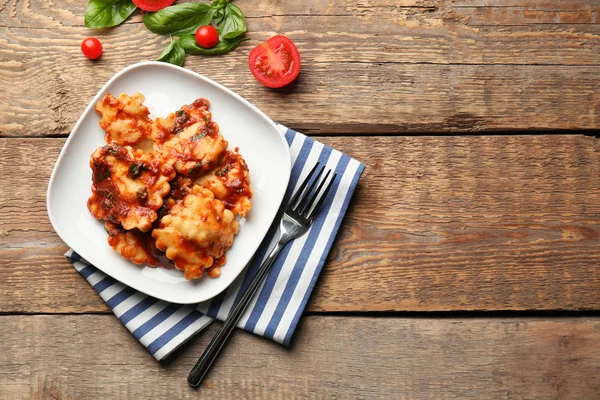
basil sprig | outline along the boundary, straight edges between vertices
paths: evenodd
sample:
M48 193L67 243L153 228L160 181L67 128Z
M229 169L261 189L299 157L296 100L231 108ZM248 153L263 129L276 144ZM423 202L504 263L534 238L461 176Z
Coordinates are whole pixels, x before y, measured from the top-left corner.
M149 29L156 33L167 34L174 34L180 37L177 42L185 53L197 55L217 55L224 54L233 50L243 41L249 39L242 36L246 31L246 24L244 15L240 8L230 3L230 0L214 0L209 6L199 3L187 3L180 5L168 7L155 13L144 16L144 22ZM201 26L207 25L212 21L219 32L219 40L213 48L204 48L198 45L193 33ZM184 12L176 12L180 6L188 6ZM170 62L168 57L160 61ZM179 62L179 58L173 60ZM171 42L169 49L173 46ZM171 51L166 50L162 53Z
M200 26L207 25L212 21L214 14L216 10L211 6L201 3L185 3L167 7L157 12L145 14L143 18L144 25L151 31L158 34L165 35L194 33Z
M84 21L87 28L103 28L116 26L122 23L138 8L133 4L132 0L90 0L85 10Z
M210 48L204 48L198 45L194 35L184 35L179 38L178 42L186 53L197 55L217 55L224 54L233 50L243 41L250 39L248 38L239 36L239 37L232 39L224 39L220 36L218 43L214 46Z
M223 15L219 17L219 21L217 24L219 27L221 36L225 39L232 39L237 37L246 32L246 24L244 16L240 8L233 4L227 3L220 11Z
M171 41L169 45L161 54L158 58L157 61L169 63L180 66L182 66L184 62L185 56L185 52L181 45L176 41L171 38Z
M185 54L212 55L224 54L235 49L243 41L249 39L243 36L247 29L244 15L240 8L230 2L232 0L213 0L210 5L196 2L173 5L152 13L145 13L143 17L143 23L151 31L158 34L171 36L171 41L167 47L156 60L182 66L184 62ZM103 28L115 26L124 22L137 8L131 0L89 0L85 15L85 23L88 28ZM213 23L219 33L219 40L214 47L206 49L198 45L193 35L199 27ZM172 36L178 36L179 40L173 40Z

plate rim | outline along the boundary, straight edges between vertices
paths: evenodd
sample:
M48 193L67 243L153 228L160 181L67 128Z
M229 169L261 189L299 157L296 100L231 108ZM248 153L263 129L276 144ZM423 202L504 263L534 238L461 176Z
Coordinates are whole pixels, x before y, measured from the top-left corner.
M75 136L72 133L77 131L84 120L99 100L106 88L123 75L132 70L149 66L171 69L177 73L183 73L221 90L240 101L253 111L279 133L276 137L282 142L286 151L288 165L285 182L286 191L284 189L276 202L280 207L291 178L292 162L291 153L287 141L275 122L254 105L244 98L230 89L215 81L198 73L185 68L170 64L156 61L145 61L128 65L116 73L101 87L84 110L71 130L54 164L46 192L46 209L52 227L61 240L71 249L81 255L69 241L65 239L58 228L60 226L53 215L53 207L51 197L52 189L55 184L58 167L67 153ZM167 302L179 304L195 304L209 300L217 296L228 288L243 271L254 256L256 249L250 256L245 266L241 268L221 290L207 297L184 301L175 301L164 296L148 292L136 284L125 283L100 267L94 266L99 270L121 283L147 295ZM271 227L277 215L275 211L269 225ZM268 228L259 242L262 243L269 230Z

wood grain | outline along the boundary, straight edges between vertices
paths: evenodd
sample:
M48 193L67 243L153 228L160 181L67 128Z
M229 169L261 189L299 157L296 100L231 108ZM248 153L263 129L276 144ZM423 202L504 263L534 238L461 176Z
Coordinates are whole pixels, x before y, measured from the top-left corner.
M237 4L247 12L251 40L242 44L238 50L222 57L187 57L186 66L227 86L253 102L273 119L309 133L374 133L423 132L463 132L526 129L597 129L600 125L600 79L596 73L599 60L600 26L596 22L597 2L591 3L580 0L554 8L546 1L529 1L519 7L511 5L491 6L487 3L475 3L470 8L447 1L404 1L393 7L382 1L361 3L327 0L316 5L305 2L275 3L264 0L256 2L241 1ZM65 0L54 2L8 0L0 9L0 79L11 84L0 87L0 136L67 135L82 111L105 81L122 68L135 62L155 59L168 42L167 38L152 34L143 27L138 16L123 26L95 32L82 26L84 3ZM286 34L296 42L302 55L304 69L296 83L282 90L268 90L254 80L247 68L247 55L250 48L276 33ZM79 53L81 39L92 34L101 37L106 51L99 62L90 62Z
M392 3L387 0L371 0L357 3L351 0L322 0L317 3L301 1L280 3L264 0L258 1L240 0L236 2L249 20L279 16L312 17L327 16L366 17L370 14L379 18L395 15L398 22L407 19L434 21L442 14L446 14L446 19L450 22L452 14L458 19L475 26L481 18L486 18L488 24L506 25L561 24L597 24L600 10L600 0L560 0L552 1L544 0L506 1L470 0L465 1L429 0L400 0ZM43 0L32 0L25 2L14 0L4 0L4 4L0 4L4 12L0 17L0 26L27 27L34 28L39 27L84 26L83 17L86 4L76 0L57 0L51 3ZM142 13L137 11L124 24L138 24L142 22ZM194 0L182 0L177 3L189 2ZM504 16L498 21L493 17Z
M599 318L533 319L427 319L332 317L307 317L302 321L291 350L243 332L236 332L199 391L190 388L185 381L188 372L216 329L214 324L170 363L159 365L113 316L80 316L0 316L0 397L8 399L64 399L199 398L255 398L266 399L299 398L479 399L484 398L527 399L591 399L600 397L600 353L591 350L600 339L600 322Z
M307 309L313 312L521 310L599 310L600 301L600 143L571 129L596 134L600 124L600 0L325 0L313 1L235 0L247 16L250 40L225 57L187 57L186 67L218 81L250 100L274 119L362 160L368 166ZM3 178L0 199L0 399L191 398L420 398L600 399L600 355L594 350L600 338L600 318L585 316L570 318L422 318L356 316L307 315L302 319L290 350L244 332L237 332L199 393L185 384L187 373L218 327L216 323L168 362L159 365L117 320L95 292L62 256L67 248L53 230L46 215L45 190L56 157L79 115L106 80L128 64L156 59L169 40L146 31L139 12L119 28L92 31L83 26L84 0L0 0L0 174ZM302 53L303 71L294 85L271 91L257 84L248 71L247 56L250 49L278 32L292 38ZM106 49L100 61L90 62L80 54L79 43L86 36L98 36ZM523 131L556 130L575 135L518 135ZM432 136L381 136L406 133ZM476 135L441 136L437 133Z
M600 309L600 191L600 148L596 138L577 135L501 136L425 137L318 137L322 141L363 161L367 167L308 309L314 311L374 311L397 310L423 311L466 310L549 310ZM106 307L95 293L62 256L66 248L53 232L46 215L44 194L52 166L64 141L60 138L42 139L0 139L0 174L9 190L0 191L0 253L3 263L0 279L0 312L105 312Z

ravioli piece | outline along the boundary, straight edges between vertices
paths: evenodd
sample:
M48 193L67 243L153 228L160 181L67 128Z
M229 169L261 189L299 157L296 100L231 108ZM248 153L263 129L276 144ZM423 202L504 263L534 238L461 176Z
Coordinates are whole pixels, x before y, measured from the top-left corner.
M171 113L165 118L157 118L152 122L150 131L149 136L152 141L160 145L173 136L172 129L175 124L175 113Z
M188 126L199 121L210 121L212 115L208 110L210 103L207 99L200 98L190 105L185 105L179 110L168 115L167 118L157 118L152 122L150 136L154 142L161 145L175 136ZM214 124L216 129L218 130L218 125Z
M151 136L158 146L158 150L175 159L174 167L178 173L188 176L196 176L212 169L217 165L227 148L228 143L219 132L219 128L217 124L211 121L211 114L208 110L210 103L205 99L200 98L190 105L184 106L179 110L165 119L158 119L153 123Z
M134 150L129 146L107 145L97 149L91 156L90 163L92 170L92 195L88 200L88 209L96 218L107 220L114 224L121 224L125 230L136 229L146 232L152 228L152 224L157 218L157 210L163 205L163 197L169 193L170 189L169 181L175 177L175 173L170 162L160 155L155 154L147 155L141 150Z
M164 199L163 205L161 207L158 212L158 218L160 219L166 215L172 208L176 204L182 204L184 199L192 190L193 182L192 178L183 175L177 174L175 178L170 182L170 192Z
M252 205L250 201L253 194L250 185L250 180L249 171L246 162L238 152L238 147L233 151L227 150L217 167L209 173L196 179L194 183L211 190L216 198L222 201L227 209L231 210L234 214L238 214L245 218Z
M109 222L105 222L105 228L108 233L108 242L111 247L123 257L130 260L136 264L147 264L151 266L157 266L160 262L160 258L159 250L156 248L155 241L150 232L143 232L137 229L126 231L121 226Z
M222 257L218 258L215 259L213 265L207 269L207 275L212 278L216 278L220 276L221 271L221 267L225 264L226 260L226 255L225 253Z
M152 122L149 117L149 111L147 107L142 104L145 98L142 94L136 93L131 96L125 94L121 94L116 98L109 93L100 101L96 104L95 109L101 116L99 124L105 131L105 143L110 144L115 143L124 146L126 145L143 147L148 151L152 148L152 143L148 138L151 131L151 126Z
M234 236L239 231L239 225L231 211L227 210L222 202L214 197L213 193L209 190L198 186L194 186L191 193L185 196L182 203L173 205L169 213L160 220L159 227L152 231L152 235L156 240L156 247L166 252L166 257L174 261L176 267L184 272L185 277L189 280L199 278L203 275L203 271L215 265L215 259L220 259L225 256L225 251L232 245ZM220 267L224 261L224 259L218 261L216 266Z

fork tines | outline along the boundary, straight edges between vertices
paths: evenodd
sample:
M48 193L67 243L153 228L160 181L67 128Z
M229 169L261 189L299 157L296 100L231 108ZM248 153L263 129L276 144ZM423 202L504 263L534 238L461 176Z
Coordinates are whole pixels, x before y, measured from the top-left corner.
M306 178L296 192L289 204L290 209L305 218L312 220L322 205L337 175L335 172L330 178L332 170L328 169L323 179L320 179L325 169L324 164L319 168L320 163L317 163L312 169ZM318 173L314 176L318 168Z

